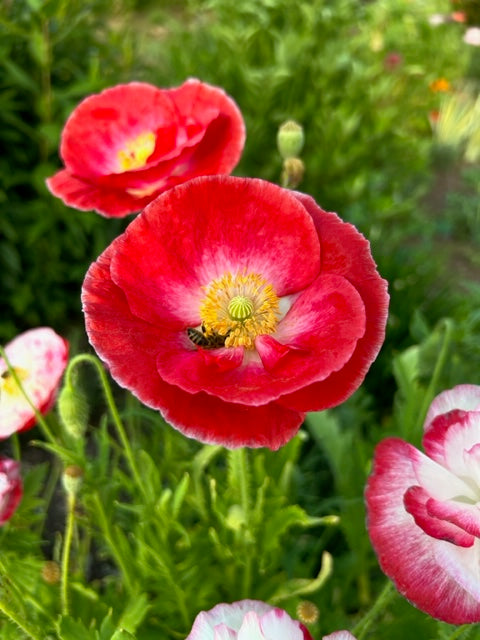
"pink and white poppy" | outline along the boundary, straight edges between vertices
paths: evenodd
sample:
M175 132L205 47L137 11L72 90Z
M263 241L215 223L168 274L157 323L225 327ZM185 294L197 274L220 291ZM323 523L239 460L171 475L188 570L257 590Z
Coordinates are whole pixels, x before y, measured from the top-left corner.
M53 405L60 380L66 366L68 357L68 343L50 328L35 328L19 335L5 346L5 353L30 400L40 413L45 414ZM0 357L0 439L6 438L13 433L31 428L36 422L35 413L8 369L6 362Z
M0 456L0 526L4 525L12 516L21 500L23 493L23 487L20 472L20 464L14 460Z
M256 600L243 600L229 604L219 604L210 610L197 615L190 633L186 640L314 640L304 625L293 619L283 610Z
M440 394L433 402L426 417L423 439L424 454L408 443L398 438L389 438L380 443L376 449L373 469L366 491L369 535L383 571L393 580L398 590L417 607L434 617L453 624L480 622L480 386L460 385Z
M144 404L160 410L165 420L191 438L232 447L246 446L278 448L294 436L308 411L325 409L341 403L359 387L383 342L388 302L386 282L379 277L366 240L352 225L342 222L336 214L323 211L310 197L255 179L214 176L198 178L168 191L148 206L90 267L85 279L82 296L89 340L118 383L133 392Z
M348 631L344 630L339 630L341 631L336 631L328 635L323 637L323 640L356 640L355 636L353 635Z
M181 87L163 90L146 83L134 82L109 88L82 101L69 117L62 133L60 154L66 167L47 180L47 187L67 205L82 210L94 210L107 217L121 217L141 210L159 194L172 187L197 176L230 173L239 161L245 139L245 128L242 116L235 102L221 89L190 78Z

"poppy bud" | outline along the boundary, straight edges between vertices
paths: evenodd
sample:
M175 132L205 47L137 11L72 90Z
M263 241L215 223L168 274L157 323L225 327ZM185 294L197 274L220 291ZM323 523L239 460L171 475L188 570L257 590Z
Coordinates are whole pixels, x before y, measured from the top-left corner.
M46 561L42 568L41 574L44 581L49 584L56 584L60 581L61 573L60 567L58 563L54 561Z
M79 466L75 465L70 465L65 468L62 476L62 480L63 486L67 494L77 495L79 491L82 484L84 472Z
M283 159L295 157L301 153L304 143L304 136L303 127L292 119L282 124L279 129L277 135L277 144L279 152Z
M82 438L87 428L88 416L88 404L87 399L83 391L77 387L67 384L62 389L59 395L57 406L59 417L66 431L75 438Z

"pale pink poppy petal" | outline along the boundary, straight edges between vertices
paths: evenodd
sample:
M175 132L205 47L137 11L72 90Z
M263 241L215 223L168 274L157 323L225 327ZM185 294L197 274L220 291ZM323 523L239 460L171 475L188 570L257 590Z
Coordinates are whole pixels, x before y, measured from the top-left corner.
M5 346L6 355L20 380L23 388L33 404L41 414L47 413L53 404L68 358L68 343L51 329L45 327L30 330L19 335ZM9 373L5 362L0 357L0 439L5 438L16 432L25 430L33 426L36 420L34 411L13 378Z
M260 618L260 625L263 637L267 640L304 640L304 635L300 623L292 619L283 609L273 608L272 610L264 614Z
M424 424L424 431L428 432L434 419L438 416L449 412L456 409L467 411L471 411L480 410L480 386L476 385L464 384L442 392L433 400L427 413Z
M340 630L342 631L336 631L326 636L323 636L323 640L356 640L355 636L353 636L350 632L345 630Z

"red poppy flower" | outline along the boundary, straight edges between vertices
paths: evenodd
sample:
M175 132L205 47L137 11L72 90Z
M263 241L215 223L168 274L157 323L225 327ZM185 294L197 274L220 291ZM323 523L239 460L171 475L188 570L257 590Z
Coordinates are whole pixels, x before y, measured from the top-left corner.
M230 173L238 162L244 145L245 129L241 113L232 99L221 89L191 78L178 88L163 90L149 84L134 82L109 88L82 101L69 117L62 134L60 153L66 167L46 181L50 191L68 205L81 210L95 210L106 217L120 217L141 210L159 194L172 187L197 176Z
M191 438L224 445L278 448L295 435L307 411L324 409L341 403L358 388L383 342L388 302L386 283L378 275L366 239L351 225L342 222L336 214L323 211L311 198L261 180L216 176L198 178L169 191L150 204L89 268L82 291L88 338L119 384L133 391L142 402L160 410L165 419Z
M39 412L44 414L52 407L60 381L68 359L68 343L49 328L36 328L28 331L18 336L5 347L7 358L14 369L26 393ZM5 438L16 432L23 431L32 427L36 421L35 414L15 380L10 373L4 360L0 357L0 439Z
M20 467L19 463L11 459L2 457L0 460L0 526L4 525L12 516L21 500L23 493L23 487L20 472Z
M395 583L399 591L418 608L434 617L453 624L480 622L480 566L478 561L480 549L480 386L460 385L440 394L433 402L427 414L424 427L423 446L425 454L400 438L388 438L380 443L376 449L373 470L366 489L369 534L383 570Z

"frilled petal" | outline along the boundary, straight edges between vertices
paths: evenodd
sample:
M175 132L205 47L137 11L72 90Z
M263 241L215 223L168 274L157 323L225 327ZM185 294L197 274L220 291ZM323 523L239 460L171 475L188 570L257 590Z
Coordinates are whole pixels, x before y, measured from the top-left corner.
M462 529L472 536L480 538L480 507L476 504L463 503L458 500L452 500L440 501L430 497L426 503L427 513L435 518L444 520ZM459 545L462 546L472 546L470 545Z
M24 390L33 404L41 414L46 413L53 405L60 381L68 360L68 342L48 327L40 327L20 334L4 348L11 365L15 370ZM0 383L0 439L8 437L13 433L29 429L35 424L36 420L34 411L13 378L8 372L6 363L0 357L0 372L2 376Z
M336 631L326 636L323 636L323 640L356 640L355 636L353 636L350 632L345 630L340 630L342 631Z
M471 411L480 411L480 386L476 385L464 384L442 392L433 400L427 413L424 425L424 431L428 433L435 418L440 415L448 413L454 410Z
M473 449L480 439L480 412L478 404L478 392L480 388L472 385L462 385L450 391L444 392L434 400L427 416L423 441L425 452L432 458L459 476L469 475L473 474L480 481L480 474L477 463L477 455Z
M199 144L194 148L194 153L190 159L190 167L196 167L197 175L204 175L229 173L238 162L245 142L245 126L237 105L223 90L201 82L196 79L189 79L181 87L168 90L167 93L174 103L179 118L184 123L187 131L190 127L197 128L201 126L205 128L205 132Z
M258 273L273 286L279 297L302 289L314 280L319 271L320 259L320 244L310 217L294 196L275 185L259 180L215 176L199 178L168 191L148 206L140 217L132 222L117 244L111 270L114 281L124 291L133 314L150 322L169 323L174 327L194 327L200 324L199 308L207 285L227 273Z
M274 403L253 407L230 403L204 393L191 394L164 382L157 372L158 345L163 340L164 327L144 321L131 313L127 300L121 289L115 285L110 276L110 260L116 249L117 239L90 268L85 279L82 295L88 337L99 356L107 365L113 378L122 386L128 388L145 404L160 411L167 421L187 436L209 443L218 443L231 448L241 446L279 448L295 435L303 420L305 414L286 409Z
M100 214L109 217L121 217L138 211L151 202L152 195L134 196L125 191L106 187L75 176L69 170L63 169L47 180L47 185L52 194L62 199L66 205L82 210L88 210L97 209Z
M427 491L419 486L412 486L405 492L404 499L404 505L407 512L411 514L418 526L422 528L425 533L439 540L444 540L463 547L471 547L474 543L474 536L448 521L439 518L427 508L429 505L439 501L432 501Z
M457 547L446 541L436 540L425 533L415 522L412 516L405 509L403 501L405 493L409 487L418 484L414 466L419 454L414 447L396 438L388 438L379 444L376 450L373 469L366 488L367 520L369 535L383 571L393 580L398 590L417 607L436 618L455 624L480 621L480 602L466 590L438 558L443 551L452 549L466 559L477 565L476 544L469 549Z
M339 371L335 371L325 379L307 386L293 393L284 395L280 401L288 407L306 411L321 410L335 406L351 395L361 384L370 366L377 356L384 339L389 299L386 281L379 276L370 251L369 243L351 224L345 223L335 214L323 211L312 198L297 192L295 195L311 215L321 241L322 251L320 272L338 275L349 281L362 299L365 308L366 324L364 335L358 340L352 356Z
M219 349L214 358L208 356L208 352L192 347L185 349L185 334L168 335L159 345L158 371L166 381L192 393L203 390L227 401L255 405L265 404L312 381L324 378L342 367L352 355L358 340L365 332L364 306L361 298L349 282L338 276L327 274L320 277L298 297L274 335L281 345L289 347L273 364L272 339L269 335L257 338L256 345L260 359L252 357L243 359L243 349Z

